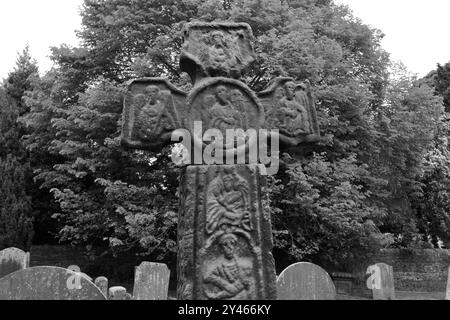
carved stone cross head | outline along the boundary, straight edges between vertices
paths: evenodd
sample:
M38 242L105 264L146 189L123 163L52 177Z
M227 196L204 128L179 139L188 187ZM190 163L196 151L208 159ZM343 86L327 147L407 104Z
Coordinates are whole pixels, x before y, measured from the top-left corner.
M193 22L187 24L184 29L184 41L180 62L181 70L189 74L194 85L193 89L187 93L175 87L165 79L157 78L147 78L134 80L129 83L128 92L125 98L122 139L123 145L128 148L149 150L158 152L163 147L179 141L173 141L172 135L175 130L182 129L190 133L191 143L204 149L213 141L218 142L217 137L205 142L204 138L210 129L217 129L225 138L230 130L242 130L245 134L250 129L258 130L262 129L277 130L271 133L272 138L279 138L282 146L292 147L307 142L313 142L319 140L319 131L315 107L309 83L297 84L292 78L276 78L263 92L255 93L245 84L238 79L256 58L253 45L254 37L249 24L222 22L213 23ZM225 152L251 148L253 142L246 141L241 146L234 143L222 145Z

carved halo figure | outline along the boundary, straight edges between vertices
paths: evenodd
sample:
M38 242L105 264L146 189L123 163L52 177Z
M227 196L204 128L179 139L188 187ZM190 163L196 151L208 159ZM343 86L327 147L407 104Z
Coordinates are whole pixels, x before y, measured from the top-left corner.
M209 50L209 58L211 63L211 67L215 69L219 69L223 68L229 58L229 55L226 41L225 41L223 32L218 31L214 31L211 35L212 44Z
M218 242L218 244L223 254L210 263L208 265L204 278L204 292L207 298L213 300L248 300L252 299L255 293L254 284L252 279L253 265L250 259L236 256L236 246L239 238L233 234L229 233L221 236Z
M248 184L243 178L239 176L231 170L225 170L223 177L222 175L212 181L208 189L206 209L206 216L207 220L206 227L206 233L214 238L214 234L218 232L231 232L240 231L245 234L249 239L252 238L248 234L252 229L250 218L249 195L249 188Z
M224 86L218 86L216 89L216 97L217 101L210 110L211 119L211 123L210 127L215 128L221 130L224 135L227 129L235 129L238 125L237 117L235 108L232 104L229 99L229 94L228 89Z
M280 132L291 136L306 135L310 133L309 125L309 121L308 112L305 105L302 104L301 99L297 98L295 92L296 88L296 84L292 82L287 82L284 87L286 96L281 99L278 104L277 107L278 118L280 122Z
M144 141L158 138L164 134L172 131L174 127L174 121L168 112L165 105L168 98L162 94L157 86L152 85L145 87L145 94L139 94L135 96L135 104L140 107L137 119L137 128L139 137ZM146 97L146 103L142 107L142 96Z
M307 143L318 142L320 139L320 133L315 105L310 85L308 81L302 84L295 84L292 78L277 78L270 84L266 90L258 93L259 100L264 107L267 117L267 121L266 125L268 129L279 129L279 134L280 142L282 147L295 147L302 143Z

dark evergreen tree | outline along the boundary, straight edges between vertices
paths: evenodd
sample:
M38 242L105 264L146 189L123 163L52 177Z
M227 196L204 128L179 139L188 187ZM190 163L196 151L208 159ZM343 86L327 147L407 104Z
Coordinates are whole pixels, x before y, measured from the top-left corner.
M16 63L16 65L13 71L9 73L4 85L7 95L12 98L15 103L16 103L19 116L25 114L28 110L28 109L22 99L26 91L30 90L32 82L32 77L38 76L38 69L37 62L31 57L28 44L23 50L21 54L19 54Z
M434 82L435 88L437 93L443 97L446 110L446 112L450 112L450 62L441 66L439 63L437 69L435 74L434 72Z
M29 168L21 163L18 159L16 155L20 153L19 139L15 124L16 124L17 114L12 101L8 98L3 89L0 88L0 250L9 247L16 247L29 250L33 234L31 214L31 202L26 193L26 181Z

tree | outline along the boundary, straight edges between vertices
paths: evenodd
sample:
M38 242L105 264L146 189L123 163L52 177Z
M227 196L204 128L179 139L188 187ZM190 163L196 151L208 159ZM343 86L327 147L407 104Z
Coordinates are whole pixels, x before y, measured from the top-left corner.
M0 184L0 248L17 247L25 250L29 250L31 246L33 234L33 229L32 218L30 217L31 207L31 203L30 199L25 192L25 174L23 168L17 160L10 156L5 159L0 159L0 173L2 177Z
M433 73L434 79L434 85L437 94L443 97L445 106L446 112L450 112L450 62L442 66L442 65L438 64L437 69L435 73Z
M384 189L385 179L375 179L368 170L368 166L359 164L354 154L346 158L331 163L324 154L315 154L309 161L299 162L292 159L286 159L287 167L278 178L283 179L271 189L272 207L276 208L273 213L273 222L275 230L275 255L277 259L279 271L293 262L309 260L330 268L348 271L354 270L365 258L379 249L392 243L392 237L379 231L379 227L387 214L386 208L382 205L383 197L374 192Z
M22 99L26 91L30 89L32 80L31 77L38 75L38 69L37 62L31 57L28 44L23 50L21 54L19 54L16 63L16 65L13 71L9 73L4 85L7 95L11 97L17 106L19 116L25 114L28 110Z
M107 0L103 1L85 0L82 12L82 30L78 33L82 44L80 48L61 47L52 49L52 57L57 67L35 83L33 91L27 94L26 101L31 112L22 118L33 130L26 140L27 148L37 156L35 178L44 190L51 190L58 205L54 212L59 225L59 239L78 245L108 244L114 252L129 250L173 262L176 252L177 171L170 162L167 149L159 154L126 151L119 147L119 139L124 81L139 76L166 77L181 87L190 88L186 77L177 70L182 41L182 28L185 22L197 19L208 21L225 20L250 23L256 38L255 49L259 57L248 73L240 79L256 90L262 90L276 76L292 76L296 81L311 80L317 99L318 116L324 139L320 144L290 150L288 160L272 185L270 202L274 218L276 246L280 256L287 261L302 259L334 265L342 263L341 257L364 259L363 255L389 243L392 227L383 201L394 192L387 182L410 180L420 171L420 159L432 140L432 113L438 105L429 89L415 86L408 82L400 89L408 94L397 100L394 89L389 89L389 56L380 46L383 33L364 24L352 15L348 8L334 4L331 0L294 1L224 0L143 1ZM408 166L414 166L412 174L408 173Z
M395 245L403 247L423 245L423 237L420 233L421 223L417 218L413 206L424 195L420 178L424 169L423 161L432 146L440 125L440 120L443 110L442 100L434 94L433 89L426 84L417 80L416 76L409 73L402 64L395 64L392 69L391 81L386 89L386 97L382 108L380 108L376 125L379 135L376 144L376 149L371 158L372 171L376 176L384 178L388 181L387 190L389 194L386 201L390 213L386 220L382 230L391 232L396 238Z
M26 194L26 176L28 168L19 162L18 158L14 155L17 151L18 136L15 127L17 116L15 112L14 105L8 98L4 90L0 88L0 178L0 218L0 249L11 247L16 247L29 250L33 234L30 199Z
M2 179L0 183L0 247L6 247L13 246L29 250L33 236L32 214L33 210L30 196L31 182L31 170L29 164L29 157L21 140L26 128L18 121L19 115L25 114L27 110L22 98L26 91L30 89L30 79L38 73L36 62L32 60L27 46L18 58L14 71L10 72L0 91L0 175Z

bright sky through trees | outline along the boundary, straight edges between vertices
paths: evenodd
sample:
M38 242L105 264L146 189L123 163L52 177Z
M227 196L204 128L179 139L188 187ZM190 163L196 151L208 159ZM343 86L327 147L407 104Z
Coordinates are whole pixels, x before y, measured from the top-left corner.
M336 0L336 2L348 5L353 11L355 16L360 18L365 23L382 30L385 36L382 46L390 53L393 60L400 60L407 66L409 70L421 76L425 76L429 72L436 68L437 63L445 64L450 61L450 43L447 35L450 28L450 20L448 16L450 9L450 1L444 0Z
M382 30L387 35L382 46L391 53L394 60L401 60L411 71L423 76L436 67L437 63L445 63L450 61L450 43L447 39L447 33L450 28L450 20L447 15L450 10L450 1L445 0L335 0L339 3L347 4L354 12L355 16L361 18L364 22ZM8 72L13 68L17 54L28 42L32 55L38 60L41 71L47 71L52 64L48 57L50 53L49 47L65 43L71 45L77 45L78 41L74 31L80 27L81 19L78 13L83 0L20 0L6 1L0 3L0 38L2 42L2 48L0 52L0 79L6 76Z

